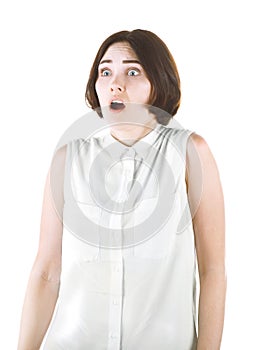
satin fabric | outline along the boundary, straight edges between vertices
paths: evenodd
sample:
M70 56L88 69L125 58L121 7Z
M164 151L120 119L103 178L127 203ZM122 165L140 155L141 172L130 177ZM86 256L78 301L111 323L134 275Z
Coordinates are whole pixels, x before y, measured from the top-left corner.
M134 145L129 147L116 140L108 131L85 142L81 139L73 140L68 144L65 174L66 178L64 192L65 197L62 251L62 270L60 291L55 312L43 345L44 350L189 350L195 350L197 339L196 280L196 258L193 229L187 197L185 179L185 159L187 140L192 131L183 129L170 128L157 123L157 127ZM134 184L141 189L142 199L132 196L139 204L130 212L122 211L122 216L116 211L126 199ZM101 168L101 172L95 167L95 180L93 175L94 160ZM164 206L155 211L163 199L168 198ZM102 166L107 166L107 176L100 177L103 172ZM108 160L101 166L99 155ZM159 215L166 222L159 227ZM85 216L86 221L81 218L80 213ZM115 210L105 210L107 206ZM158 227L155 234L150 234ZM161 153L164 158L159 160Z

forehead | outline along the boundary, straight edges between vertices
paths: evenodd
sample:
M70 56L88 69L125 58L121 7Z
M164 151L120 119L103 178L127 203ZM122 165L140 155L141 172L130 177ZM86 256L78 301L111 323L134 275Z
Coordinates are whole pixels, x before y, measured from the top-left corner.
M134 51L131 47L129 43L125 42L118 42L120 43L115 43L109 46L109 47L102 58L108 58L120 56L124 56L127 60L128 59L132 58L137 59L137 56Z

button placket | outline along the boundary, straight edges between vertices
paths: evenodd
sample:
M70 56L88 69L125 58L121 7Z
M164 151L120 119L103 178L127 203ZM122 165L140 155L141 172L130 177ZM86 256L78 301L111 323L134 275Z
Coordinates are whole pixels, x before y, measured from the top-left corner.
M134 203L133 201L134 197L133 186L135 181L136 163L136 151L132 146L131 148L127 148L124 154L126 158L123 160L124 168L123 166L126 176L126 180L125 185L126 191L128 195L127 200L123 208L121 218L122 238L124 241L124 247L129 246L132 242L134 238L134 210L131 210ZM129 255L129 251L127 252L124 251L125 255ZM133 249L131 253L133 254Z
M118 245L116 249L111 249L110 252L112 264L111 277L111 284L109 320L108 349L111 350L120 350L121 336L121 322L122 316L123 292L124 269L122 251L123 247ZM134 179L135 167L135 157L136 153L134 149L131 148L125 149L120 158L122 169L122 175L120 183L118 198L122 201L127 201L127 197L130 185ZM117 223L117 227L119 227L121 232L120 238L122 239L124 225L123 221L124 212L119 215L112 215L112 223Z
M109 323L108 346L108 350L120 350L121 334L121 328L122 310L123 288L123 260L121 256L121 261L116 261L112 262L111 285L110 301L109 316Z
M118 299L114 298L113 301L113 305L118 306L119 304L119 303Z

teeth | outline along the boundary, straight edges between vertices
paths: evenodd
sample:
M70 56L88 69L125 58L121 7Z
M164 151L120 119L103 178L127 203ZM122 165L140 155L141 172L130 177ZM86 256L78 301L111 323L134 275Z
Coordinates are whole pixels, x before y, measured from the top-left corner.
M118 100L115 100L110 103L114 103L117 104L115 103L119 104L123 104L123 102Z

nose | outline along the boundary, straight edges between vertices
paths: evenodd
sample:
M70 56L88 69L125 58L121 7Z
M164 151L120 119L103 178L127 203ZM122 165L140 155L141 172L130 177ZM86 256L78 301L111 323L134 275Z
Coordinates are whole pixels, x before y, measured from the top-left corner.
M123 80L118 78L116 78L112 80L110 86L110 91L113 93L119 93L119 92L121 93L125 91L125 84Z

